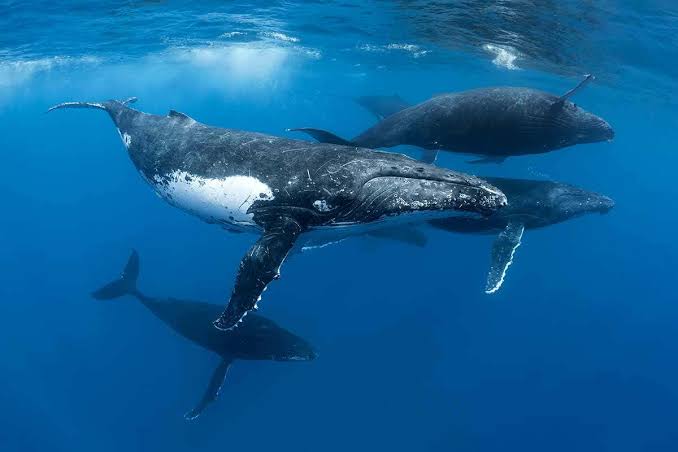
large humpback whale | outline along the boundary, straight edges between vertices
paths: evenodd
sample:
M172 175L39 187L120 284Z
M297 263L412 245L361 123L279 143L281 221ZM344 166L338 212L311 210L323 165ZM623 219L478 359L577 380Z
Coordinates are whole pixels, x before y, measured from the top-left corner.
M513 179L493 177L484 178L502 190L508 198L508 206L494 214L482 219L433 219L428 222L435 228L449 231L465 233L499 233L492 248L491 265L487 278L486 289L487 294L497 292L504 281L508 267L511 265L515 251L520 245L524 230L544 227L565 221L589 213L608 213L614 206L613 200L606 196L584 190L574 186L551 181Z
M399 98L388 96L381 98L374 96L359 98L358 102L383 120L351 140L346 140L324 130L309 128L297 128L289 130L305 132L321 142L373 148L393 147L399 145L413 145L432 151L423 159L432 163L438 150L482 155L486 157L475 162L501 161L510 156L543 153L578 144L611 140L615 134L610 125L601 118L580 108L568 99L593 77L588 75L579 85L560 97L535 89L515 87L498 87L477 89L456 93L438 95L422 103L399 110Z
M475 177L423 164L405 156L353 147L311 143L238 130L212 127L200 123L182 113L171 110L167 116L151 115L129 108L129 101L67 102L50 108L95 108L105 110L113 120L131 159L146 181L167 201L209 222L232 228L252 229L261 232L261 236L242 259L228 306L215 323L216 328L227 329L234 327L248 311L253 309L267 285L279 275L279 268L301 234L310 231L373 223L392 218L412 218L411 214L449 216L465 214L490 214L507 203L502 191Z
M223 310L220 306L202 302L173 299L163 299L147 296L137 288L139 269L139 258L137 252L133 251L120 277L92 293L92 297L101 300L108 300L127 295L135 297L159 319L180 335L200 346L219 355L222 359L216 368L203 396L195 408L186 413L185 417L190 420L197 418L209 404L217 399L226 374L232 363L237 360L307 361L315 359L317 355L313 348L307 341L280 327L272 321L256 314L248 315L239 327L232 331L223 331L213 328L211 321Z

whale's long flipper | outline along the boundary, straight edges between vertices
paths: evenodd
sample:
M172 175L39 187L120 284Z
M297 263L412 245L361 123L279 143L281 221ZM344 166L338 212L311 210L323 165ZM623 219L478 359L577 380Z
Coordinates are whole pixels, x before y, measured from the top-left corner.
M390 116L411 106L408 102L404 101L400 96L396 95L390 96L363 96L356 98L356 102L375 116L380 121Z
M568 91L559 98L559 102L563 102L568 99L583 88L586 85L592 81L596 78L591 74L586 74L583 80L573 88Z
M65 102L55 105L51 107L47 110L48 113L54 110L68 108L91 108L100 109L108 111L110 106L110 102L116 102L124 106L131 104L137 101L139 99L136 97L131 97L127 99L120 101L94 102Z
M522 237L524 230L524 224L519 222L509 222L504 231L502 231L496 239L493 245L491 266L488 274L485 292L491 294L499 290L503 283L509 266L511 265L515 251L520 246Z
M256 305L267 285L274 279L279 278L279 270L284 260L294 245L297 238L302 231L302 227L295 220L282 216L274 227L268 227L267 230L242 259L232 294L228 306L218 319L214 323L215 327L221 330L229 330L236 326L250 310L256 309Z
M309 135L319 142L324 143L349 146L355 145L353 143L338 136L330 132L324 130L311 128L291 128L286 131L296 131L303 132Z
M133 250L124 269L119 278L100 288L92 293L93 298L100 300L108 300L120 297L125 295L138 293L136 288L139 272L139 256L136 250Z
M193 420L200 416L207 406L218 398L222 386L229 368L233 361L233 358L224 358L214 371L208 386L201 399L195 407L184 415L185 420Z
M587 74L581 82L561 96L555 101L551 107L551 112L555 112L560 110L564 105L566 100L567 100L580 90L591 81L595 80L595 75Z
M474 160L467 161L466 163L471 164L491 164L489 163L499 164L503 163L506 159L508 157L502 156L487 156L482 158Z
M425 149L423 150L422 151L421 156L419 160L425 163L430 164L434 164L437 159L439 152L440 151L436 150Z

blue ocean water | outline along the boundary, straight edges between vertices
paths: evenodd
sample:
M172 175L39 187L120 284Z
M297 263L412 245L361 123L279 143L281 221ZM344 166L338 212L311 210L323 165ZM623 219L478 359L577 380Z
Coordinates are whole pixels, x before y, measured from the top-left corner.
M678 305L674 287L678 265L675 143L678 138L678 9L672 1L425 1L95 2L4 1L0 1L0 129L3 170L0 187L4 203L0 232L0 445L2 451L245 450L678 451ZM174 108L208 124L300 138L285 128L314 125L351 137L375 121L353 101L354 96L396 93L415 103L438 93L495 85L527 86L562 94L590 72L598 79L577 96L577 103L607 119L615 128L616 140L512 159L501 165L469 166L467 156L443 152L437 164L481 175L546 179L570 183L613 197L617 206L607 215L590 215L543 229L527 231L501 292L489 297L482 292L493 237L429 231L425 248L364 237L292 256L262 300L260 312L313 343L320 353L315 362L235 362L217 402L195 423L181 417L202 394L219 359L175 334L130 297L106 302L92 300L91 291L118 275L132 247L141 255L140 287L150 295L226 303L240 259L257 236L228 234L160 201L135 171L108 116L92 109L45 114L46 108L61 101L140 97L136 108L161 115ZM417 157L417 149L396 148Z

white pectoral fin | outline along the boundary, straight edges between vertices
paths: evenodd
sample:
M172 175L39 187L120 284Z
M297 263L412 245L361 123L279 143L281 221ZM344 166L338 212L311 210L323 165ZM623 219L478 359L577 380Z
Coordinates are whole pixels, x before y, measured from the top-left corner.
M499 235L496 239L493 245L491 257L491 264L487 279L485 293L492 294L498 291L504 282L508 268L512 264L514 255L516 250L520 245L524 230L524 224L520 222L509 222L505 229Z

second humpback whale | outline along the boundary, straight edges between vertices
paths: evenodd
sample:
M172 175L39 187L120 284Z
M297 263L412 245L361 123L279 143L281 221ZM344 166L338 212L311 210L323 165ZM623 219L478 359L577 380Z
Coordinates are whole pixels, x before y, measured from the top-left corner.
M614 201L606 196L566 184L551 181L515 179L492 177L484 178L498 187L507 195L509 205L500 211L483 219L433 219L429 221L432 226L442 230L465 233L499 233L492 248L491 265L487 278L486 293L490 294L498 291L504 281L508 267L511 265L515 251L520 245L525 229L535 229L559 223L589 213L608 213L614 206Z
M219 329L232 329L247 312L254 309L267 285L279 276L279 268L301 234L309 231L375 223L388 219L410 219L414 213L423 220L435 214L442 216L490 214L506 204L506 198L501 191L476 177L427 165L402 155L352 147L312 143L238 130L217 128L202 124L184 114L172 110L165 116L148 114L129 108L133 98L123 102L112 100L99 103L87 102L66 102L50 108L94 108L106 111L114 122L131 159L144 178L166 201L207 221L229 228L249 229L261 232L261 236L242 259L228 306L214 324Z
M154 298L146 295L137 288L139 269L139 255L133 251L120 277L92 293L92 297L101 300L108 300L128 295L135 297L159 319L180 335L200 346L219 355L222 359L215 370L203 396L195 408L185 414L186 418L190 420L197 418L209 404L217 399L228 370L235 360L307 361L315 359L317 355L313 348L307 341L280 327L272 321L256 314L249 315L235 331L223 331L213 328L210 321L222 311L220 306L202 302L181 300L171 298L165 299Z
M428 221L428 226L444 231L471 234L497 234L492 248L490 269L487 275L485 291L489 294L497 292L504 282L508 268L513 262L515 251L520 245L525 230L551 226L587 214L597 213L604 214L610 211L614 206L614 201L609 197L571 185L554 181L521 179L481 176L486 180L501 189L507 195L508 205L494 214L481 218L450 218L432 219ZM376 236L422 246L427 244L427 236L419 224L410 224L372 232L370 236ZM313 242L305 244L305 248L323 247L335 242L324 241L317 239Z
M535 89L515 87L492 87L439 95L419 104L398 110L399 98L374 96L359 98L358 102L383 120L351 140L346 140L324 130L309 128L297 128L289 130L305 132L320 142L375 148L393 147L399 145L412 145L431 151L424 160L432 163L438 150L481 155L485 157L473 163L499 162L510 156L543 153L573 145L610 140L614 137L614 131L606 121L572 103L569 98L593 77L588 75L579 85L561 96L557 96Z

